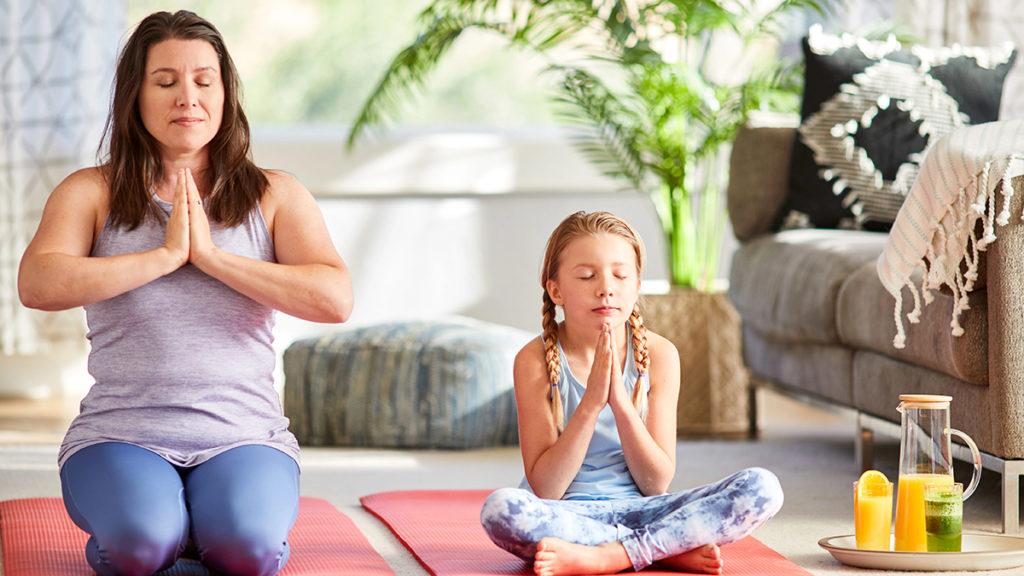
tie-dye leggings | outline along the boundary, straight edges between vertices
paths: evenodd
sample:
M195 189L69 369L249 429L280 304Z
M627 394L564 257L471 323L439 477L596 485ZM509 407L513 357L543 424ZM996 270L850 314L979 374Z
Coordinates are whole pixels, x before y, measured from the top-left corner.
M569 542L593 546L613 541L621 542L635 570L640 570L656 562L708 544L723 545L743 538L774 516L783 505L783 494L779 481L773 473L762 468L748 468L715 483L670 494L614 500L543 500L523 488L500 488L488 497L481 511L481 523L494 544L521 558L532 562L538 541L545 537L556 537Z

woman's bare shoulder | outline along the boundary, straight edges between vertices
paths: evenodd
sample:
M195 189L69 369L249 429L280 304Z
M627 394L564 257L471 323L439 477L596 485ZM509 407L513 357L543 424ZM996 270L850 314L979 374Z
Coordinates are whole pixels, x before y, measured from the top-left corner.
M62 212L66 210L81 215L90 215L97 220L103 219L108 211L110 194L109 185L103 167L90 167L77 170L66 177L53 191L48 202L56 210Z
M100 230L106 218L109 204L109 188L100 168L85 168L74 172L64 178L52 192L47 201L35 235L26 251L26 255L55 251L84 256L89 254L89 249Z
M298 194L309 194L309 192L301 182L292 174L283 170L271 169L260 169L267 178L269 185L264 196L273 201L281 201L286 200L291 196Z
M295 176L286 171L274 169L261 169L268 181L268 186L260 201L261 208L267 222L272 224L278 211L282 206L299 201L305 201L311 199L311 194Z
M71 173L55 188L54 193L77 196L83 199L105 199L109 194L109 187L104 167L93 167L81 168Z

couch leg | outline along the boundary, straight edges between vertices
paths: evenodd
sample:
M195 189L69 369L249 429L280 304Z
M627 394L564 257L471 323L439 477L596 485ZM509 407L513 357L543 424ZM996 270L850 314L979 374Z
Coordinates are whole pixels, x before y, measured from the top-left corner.
M760 389L752 377L748 384L748 439L755 440L759 438L759 399Z
M874 432L864 425L858 413L857 422L857 434L855 442L855 464L858 466L861 473L874 467L874 456L873 452L874 444Z
M1024 470L1024 461L1004 461L1002 477L1002 502L1003 534L1018 534L1022 531L1019 522L1019 479Z

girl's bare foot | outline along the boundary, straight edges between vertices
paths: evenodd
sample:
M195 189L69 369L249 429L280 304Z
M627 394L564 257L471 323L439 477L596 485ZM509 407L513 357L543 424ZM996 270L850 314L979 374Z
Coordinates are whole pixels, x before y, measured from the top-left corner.
M723 564L719 547L714 544L708 544L658 562L658 566L682 572L713 574L717 575L722 573Z
M611 542L597 546L587 546L570 543L557 538L547 537L538 542L533 571L539 576L612 574L633 566L620 542Z

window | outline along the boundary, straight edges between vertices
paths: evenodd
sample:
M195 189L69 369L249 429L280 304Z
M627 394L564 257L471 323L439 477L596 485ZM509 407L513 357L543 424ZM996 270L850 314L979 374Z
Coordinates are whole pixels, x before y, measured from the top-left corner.
M428 0L258 0L249 1L201 0L131 0L128 4L127 24L130 29L148 14L161 10L189 9L212 22L221 31L242 78L245 109L253 125L335 124L348 125L392 58L415 37L416 17ZM507 128L556 125L547 97L547 87L540 73L543 63L536 55L508 49L500 38L481 31L470 31L458 40L441 66L429 78L429 90L412 99L393 122L409 126L466 126Z

